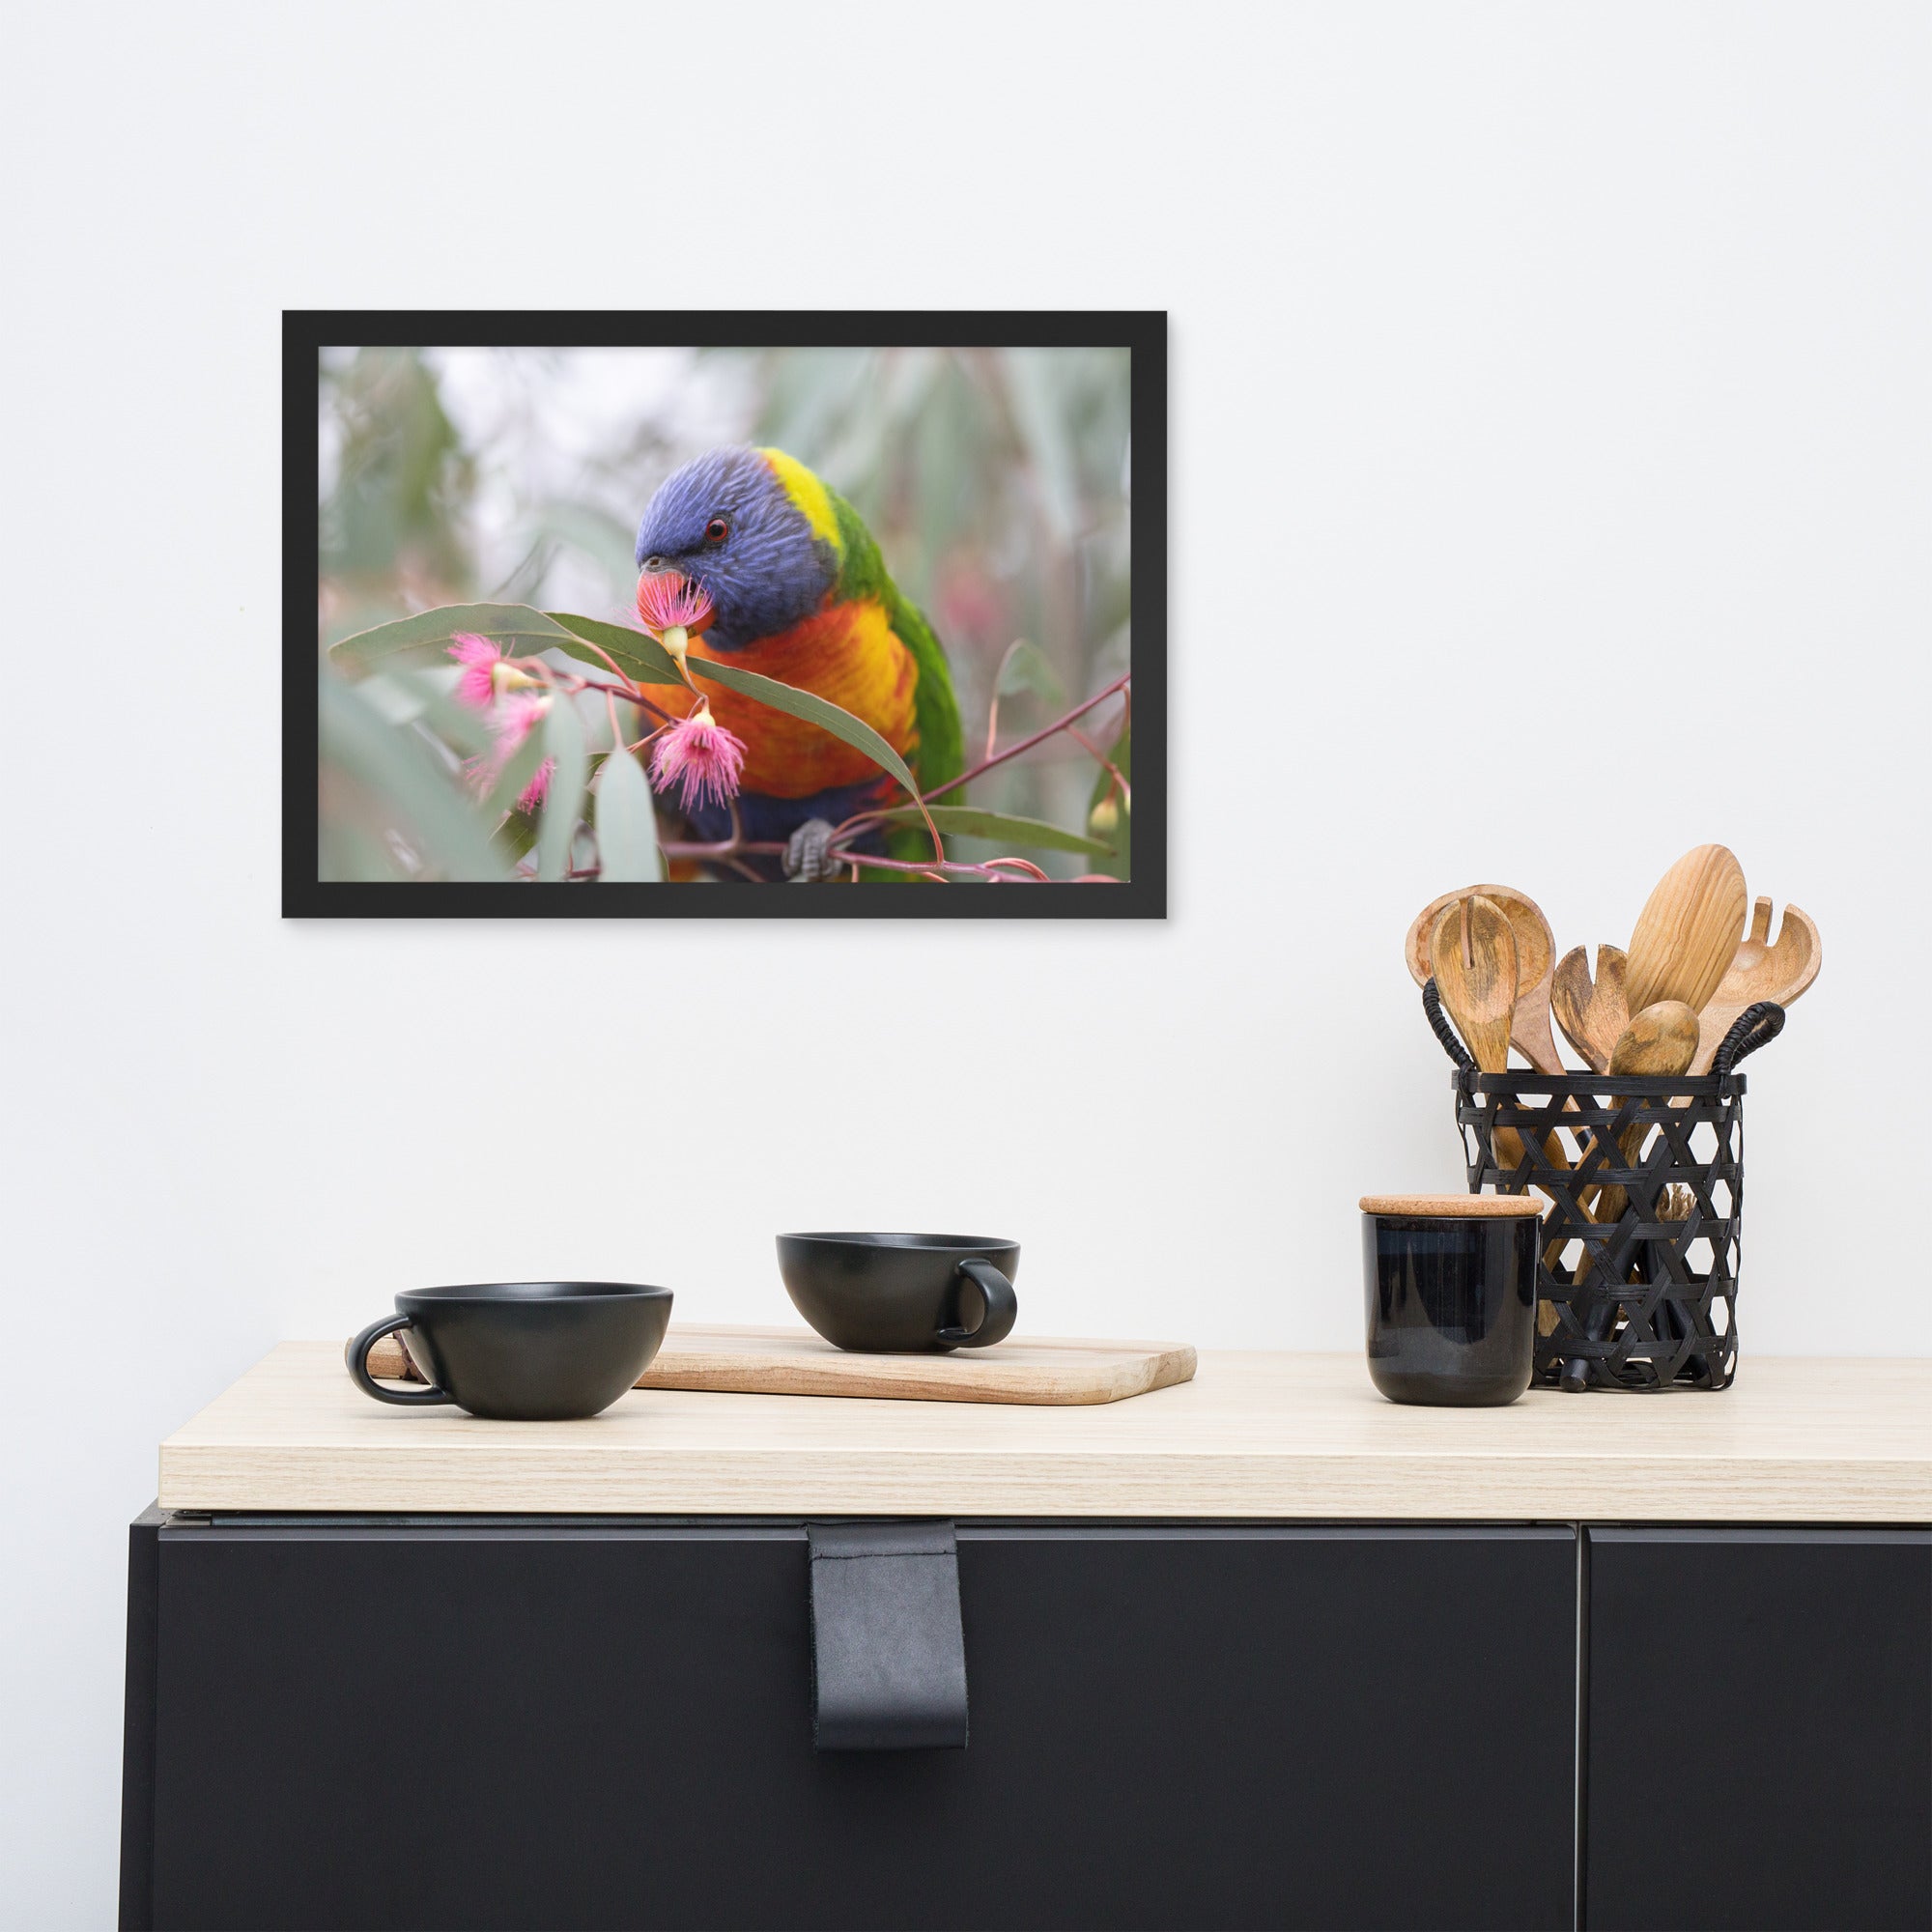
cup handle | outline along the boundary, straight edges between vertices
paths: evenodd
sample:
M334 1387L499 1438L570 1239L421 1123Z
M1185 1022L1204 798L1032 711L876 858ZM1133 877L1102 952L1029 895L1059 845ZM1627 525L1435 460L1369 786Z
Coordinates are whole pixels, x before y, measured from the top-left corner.
M362 1392L380 1402L399 1406L437 1406L452 1404L453 1398L435 1385L418 1392L403 1393L384 1387L373 1378L367 1367L367 1355L374 1343L384 1336L412 1326L412 1317L397 1315L380 1320L364 1328L345 1348L345 1359L349 1374Z
M980 1290L984 1306L980 1321L971 1329L956 1325L939 1330L937 1339L953 1346L979 1348L990 1346L1004 1340L1013 1327L1017 1315L1016 1292L1005 1274L981 1258L967 1258L958 1264L955 1275L966 1277Z

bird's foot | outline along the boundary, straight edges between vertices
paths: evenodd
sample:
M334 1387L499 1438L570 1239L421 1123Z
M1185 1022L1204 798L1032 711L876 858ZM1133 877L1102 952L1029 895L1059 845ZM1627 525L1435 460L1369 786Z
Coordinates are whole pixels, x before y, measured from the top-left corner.
M798 826L788 838L782 863L787 881L794 883L814 883L834 879L841 867L829 856L835 827L826 819L812 818Z

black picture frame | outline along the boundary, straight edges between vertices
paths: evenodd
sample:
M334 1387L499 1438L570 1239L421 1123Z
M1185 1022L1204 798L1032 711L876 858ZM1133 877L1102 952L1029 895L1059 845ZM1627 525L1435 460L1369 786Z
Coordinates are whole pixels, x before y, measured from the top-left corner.
M1166 311L413 311L288 310L283 312L284 617L282 917L291 918L1163 919L1167 908L1166 556L1167 321ZM592 890L534 890L522 884L324 881L317 876L319 825L315 597L319 571L317 356L325 347L343 346L536 347L716 346L721 347L1125 347L1130 353L1130 429L1134 474L1130 507L1134 823L1132 876L1122 884L1033 883L996 890L669 889L658 884L611 884Z

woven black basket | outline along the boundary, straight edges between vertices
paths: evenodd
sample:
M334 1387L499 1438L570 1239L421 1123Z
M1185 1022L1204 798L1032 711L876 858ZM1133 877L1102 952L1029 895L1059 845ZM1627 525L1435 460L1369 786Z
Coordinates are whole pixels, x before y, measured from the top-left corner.
M1738 1341L1735 1318L1742 1213L1744 1078L1731 1068L1782 1029L1783 1009L1763 1002L1739 1017L1707 1076L1666 1078L1478 1072L1444 1021L1436 1029L1459 1065L1453 1082L1470 1190L1520 1194L1534 1186L1549 1200L1538 1270L1540 1302L1534 1380L1545 1385L1649 1390L1728 1387L1735 1374ZM1433 1025L1441 1019L1432 981L1424 994ZM1598 1219L1622 1192L1617 1218Z

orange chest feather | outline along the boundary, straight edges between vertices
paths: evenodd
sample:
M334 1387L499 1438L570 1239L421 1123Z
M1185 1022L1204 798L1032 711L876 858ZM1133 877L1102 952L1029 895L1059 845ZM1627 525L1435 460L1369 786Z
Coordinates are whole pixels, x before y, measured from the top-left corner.
M871 724L899 753L909 757L917 743L914 717L917 667L877 601L838 605L782 634L737 652L712 651L701 637L690 640L689 667L720 724L735 733L748 748L741 784L746 791L791 799L881 776L871 760L820 728L723 687L704 676L700 662L710 657L814 693ZM677 688L645 686L645 696L675 717L691 708L690 695Z

